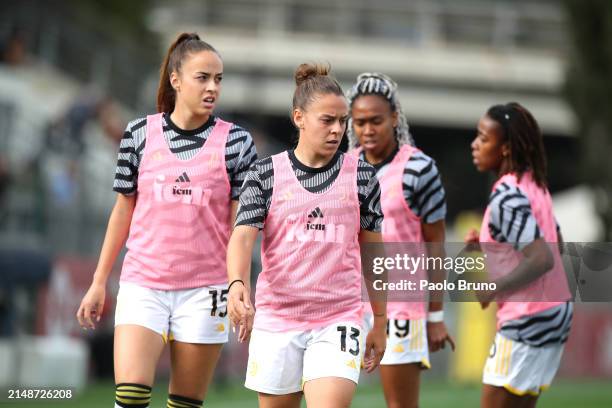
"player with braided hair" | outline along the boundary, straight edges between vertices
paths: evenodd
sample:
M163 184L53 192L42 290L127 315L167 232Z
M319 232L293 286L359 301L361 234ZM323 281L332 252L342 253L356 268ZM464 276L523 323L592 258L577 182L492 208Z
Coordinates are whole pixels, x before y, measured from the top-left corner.
M348 134L351 151L375 167L382 191L381 201L384 217L382 229L383 241L406 243L412 250L426 242L428 256L444 258L445 222L446 207L445 194L435 162L414 145L407 121L399 100L397 85L392 79L382 73L362 73L348 94L351 111ZM444 347L447 341L454 350L453 338L448 334L443 318L443 304L438 297L431 297L428 307L422 292L422 298L417 301L390 298L388 304L388 345L381 364L381 377L386 400L389 407L416 407L418 403L420 371L430 366L428 351L434 352ZM429 278L434 283L444 279L444 271L420 269L415 276L417 280Z
M486 408L535 407L540 393L550 385L559 366L565 343L569 335L573 309L558 243L562 241L560 229L554 217L551 197L547 187L546 174L546 157L542 134L534 117L525 107L515 102L492 106L479 121L477 135L471 145L474 166L481 172L492 172L497 176L483 219L480 232L470 231L465 241L475 246L479 244L486 254L487 273L497 289L478 294L482 307L487 307L492 300L497 302L497 333L484 369L481 407Z

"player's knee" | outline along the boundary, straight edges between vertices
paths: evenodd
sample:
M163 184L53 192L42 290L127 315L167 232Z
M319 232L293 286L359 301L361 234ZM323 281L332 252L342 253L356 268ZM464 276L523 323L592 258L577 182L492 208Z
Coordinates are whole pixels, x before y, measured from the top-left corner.
M121 383L116 385L116 407L129 408L148 408L151 400L151 394L152 388L146 385L134 383Z
M167 404L167 408L199 408L203 406L203 401L185 397L173 394L170 394L168 398Z

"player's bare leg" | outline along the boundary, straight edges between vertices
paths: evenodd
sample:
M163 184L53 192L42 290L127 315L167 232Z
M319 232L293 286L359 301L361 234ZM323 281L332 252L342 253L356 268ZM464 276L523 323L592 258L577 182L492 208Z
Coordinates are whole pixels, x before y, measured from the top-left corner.
M209 385L212 379L213 373L220 355L223 344L194 344L175 341L170 341L171 359L171 374L169 388L169 394L177 395L198 400L204 400Z
M259 405L260 408L299 408L301 402L302 396L302 392L293 393L282 395L275 395L262 393L258 393Z
M141 384L149 386L153 385L155 370L164 345L163 339L161 335L151 330L141 326L135 325L119 325L115 327L114 340L114 362L115 380L116 384L125 383L130 383Z
M308 407L319 408L341 408L350 406L357 385L352 381L345 378L335 377L326 377L308 381L304 384L304 393L306 401Z
M381 378L386 402L388 408L417 408L419 399L420 374L421 370L420 363L412 363L410 364L386 365L380 365Z

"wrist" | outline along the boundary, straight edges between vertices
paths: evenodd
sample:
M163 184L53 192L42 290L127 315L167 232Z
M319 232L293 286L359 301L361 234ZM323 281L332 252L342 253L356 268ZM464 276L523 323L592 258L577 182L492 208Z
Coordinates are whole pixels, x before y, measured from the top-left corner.
M439 323L444 321L444 314L443 310L439 310L439 311L428 312L427 317L427 322L430 323Z
M378 315L374 315L373 328L385 328L386 331L387 319L387 318L385 314L382 314Z
M106 285L107 278L108 274L103 273L96 271L94 274L92 282L93 285L104 286Z
M243 280L241 279L232 279L228 286L228 293L232 287L233 286L244 286L246 289L246 286Z

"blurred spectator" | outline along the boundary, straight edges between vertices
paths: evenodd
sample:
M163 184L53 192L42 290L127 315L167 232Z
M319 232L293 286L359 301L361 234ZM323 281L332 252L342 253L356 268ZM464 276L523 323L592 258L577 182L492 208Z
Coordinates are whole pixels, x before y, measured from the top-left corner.
M24 64L26 61L26 44L24 30L19 27L14 27L7 38L0 46L0 62L12 66L18 66Z

